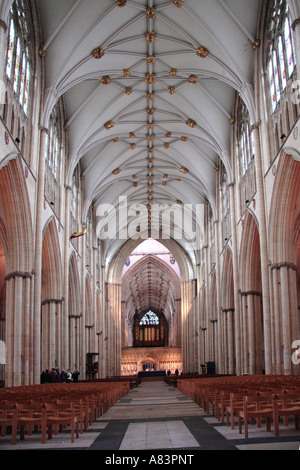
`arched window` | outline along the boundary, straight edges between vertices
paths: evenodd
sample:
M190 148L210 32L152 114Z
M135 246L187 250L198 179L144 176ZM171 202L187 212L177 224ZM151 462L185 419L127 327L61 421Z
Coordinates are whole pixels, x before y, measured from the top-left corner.
M139 324L140 326L145 325L159 325L160 321L157 315L151 311L150 311L144 315Z
M241 101L240 105L238 121L239 129L239 139L238 139L240 147L240 165L242 176L246 173L250 164L255 157L254 144L251 130L249 113L245 104Z
M46 159L51 173L56 181L58 177L59 157L59 138L58 117L56 107L52 111L49 122L49 129L47 145L46 152Z
M30 28L28 11L24 0L15 0L11 8L9 18L9 22L8 43L6 61L6 74L12 85L15 93L24 112L27 116L29 109L29 103L32 69L30 46Z
M60 217L61 201L61 193L62 189L61 184L63 177L64 141L64 135L62 127L64 122L63 113L63 108L61 102L58 102L53 108L49 118L48 127L48 133L45 158L46 158L45 185L45 195L57 217Z
M290 13L286 0L271 0L269 6L267 30L268 34L267 67L267 72L269 84L271 106L272 112L274 112L287 86L287 81L293 74L296 64L296 59L293 38Z
M78 203L78 181L77 172L75 172L73 176L72 182L71 197L71 214L75 222L77 222L78 214L77 215Z
M150 310L141 317L138 313L135 314L133 327L134 347L162 347L168 345L168 325L164 314L156 314Z
M71 186L70 205L70 233L75 233L82 229L79 225L80 216L79 218L80 211L80 170L78 166L77 166L73 174L72 182ZM76 249L78 249L79 243L79 238L73 238L72 242Z

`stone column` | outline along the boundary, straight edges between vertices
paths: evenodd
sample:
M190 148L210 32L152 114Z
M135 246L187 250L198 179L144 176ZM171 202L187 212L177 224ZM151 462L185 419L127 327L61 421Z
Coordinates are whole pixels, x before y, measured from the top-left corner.
M24 352L23 350L24 358L24 384L29 386L30 382L30 370L31 366L30 349L30 332L31 310L31 276L27 276L23 282L23 299L24 297L23 304L23 336Z
M63 342L61 355L62 353L61 364L63 368L68 367L69 361L69 249L70 227L70 214L71 188L70 186L65 186L65 194L64 235L64 256L63 254L64 264L63 268L64 270L64 302L62 310L62 334Z
M175 320L176 318L175 327L175 343L176 347L181 347L181 330L182 326L181 315L181 299L175 299Z
M79 320L80 326L76 334L80 339L79 364L80 371L82 379L86 377L86 369L87 357L86 355L88 351L86 349L86 289L85 272L86 242L85 237L81 237L81 283L81 310L82 314ZM74 362L74 358L71 358L71 361Z
M237 242L236 223L236 219L235 198L234 191L235 183L233 182L228 185L229 189L230 200L230 204L232 239L232 253L233 275L234 297L234 315L235 337L235 364L236 374L239 375L241 374L242 365L241 348L241 328L240 307L239 284L239 266L238 259Z
M109 375L115 376L120 375L121 367L121 285L117 284L110 283L108 287L109 294L108 297L109 301L108 306L108 321L109 326L108 333L109 369Z
M45 163L46 147L48 132L46 128L41 128L40 133L40 147L39 158L36 205L36 220L35 243L35 255L34 278L34 306L33 329L33 378L34 384L40 383L41 363L41 295L42 273L42 249L43 227L44 186L45 174Z
M255 315L254 298L254 294L250 293L249 292L248 299L248 322L249 342L248 340L249 346L249 373L253 376L256 372L256 347L255 340L256 336L255 331Z
M30 358L30 353L29 344L30 336L26 337L26 333L30 332L30 326L29 321L30 315L29 306L30 286L32 274L23 272L16 271L5 276L6 286L6 331L5 335L6 353L6 363L5 384L7 387L24 385L30 385L30 379L28 365Z
M228 373L233 375L234 371L234 329L233 322L234 312L234 308L232 308L228 310L228 359L229 364L228 365Z
M257 209L257 214L259 226L260 246L261 272L262 291L263 309L264 337L265 367L265 374L272 374L272 354L271 331L270 302L268 259L267 228L267 223L265 205L263 171L263 167L261 155L260 137L259 132L260 123L256 123L251 128L253 137L255 152L256 185L257 189L256 197Z
M281 374L281 356L280 352L281 344L281 325L280 308L280 304L279 293L280 289L278 277L278 269L273 269L271 270L273 285L273 313L274 319L273 317L274 331L274 355L273 353L274 370L275 374Z
M181 284L181 288L182 296L181 294L182 304L182 342L183 362L184 366L183 368L185 372L191 371L194 366L191 355L190 340L191 336L195 335L195 331L190 331L189 315L191 314L192 306L192 281L183 281Z
M246 338L246 315L247 317L246 310L247 312L246 299L247 301L245 294L241 293L241 358L242 370L241 368L242 373L248 373L247 360Z
M281 294L281 301L282 323L283 345L283 374L287 375L291 374L291 368L292 364L291 357L291 343L292 345L291 336L291 321L289 303L289 295L288 272L288 266L281 266L280 272Z
M221 252L220 245L220 233L219 235L220 227L219 220L215 220L214 224L215 236L216 268L216 292L217 300L216 298L217 312L217 317L221 309L221 300L220 302L221 294L221 282L220 278L221 274L220 269L220 257L219 253ZM222 359L221 358L221 348L218 340L215 346L215 351L216 357L213 359L216 363L216 369L219 370L219 366L221 366ZM212 319L215 320L216 317Z
M125 332L126 332L126 303L125 301L121 301L121 344L122 348L128 346L127 343Z

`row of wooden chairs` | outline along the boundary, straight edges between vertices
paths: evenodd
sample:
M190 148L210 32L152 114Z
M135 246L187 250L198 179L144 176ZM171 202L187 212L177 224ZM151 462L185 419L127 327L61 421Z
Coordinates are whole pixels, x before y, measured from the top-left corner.
M31 435L34 430L41 433L41 443L46 443L48 429L48 439L52 439L53 435L68 428L71 432L71 443L98 418L108 411L110 407L130 391L130 384L125 382L95 383L82 383L73 384L46 384L31 386L4 388L0 389L0 426L1 430L0 437L4 438L9 431L11 435L11 444L16 444L19 431L21 441L25 439L25 435Z
M255 423L259 429L263 419L266 423L266 430L271 432L271 424L273 421L274 435L279 436L279 425L282 418L285 426L288 424L288 417L294 417L295 429L299 430L300 402L300 376L242 376L235 377L207 379L178 380L177 387L184 394L192 399L203 409L206 414L212 414L221 422L234 429L235 425L235 420L238 420L239 432L242 433L243 425L245 438L248 438L248 422Z

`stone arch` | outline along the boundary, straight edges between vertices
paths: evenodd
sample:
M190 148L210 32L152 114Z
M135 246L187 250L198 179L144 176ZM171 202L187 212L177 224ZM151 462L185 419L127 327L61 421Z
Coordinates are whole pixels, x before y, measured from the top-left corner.
M276 171L270 207L269 222L269 236L270 256L272 263L288 262L296 264L297 258L298 229L300 213L300 195L299 191L300 169L300 162L288 155L282 152Z
M81 302L81 297L80 292L81 292L79 275L75 251L73 251L69 259L69 285L68 289L69 297L69 309L68 313L69 319L69 335L68 340L69 340L68 363L66 366L67 367L74 364L79 364L79 360L80 346L79 342L80 340L80 334Z
M86 350L90 353L94 351L94 336L93 334L95 330L94 320L93 313L93 299L91 281L91 276L87 275L85 279L85 322L86 346Z
M2 303L5 307L5 320L2 324L2 334L6 352L5 364L5 386L28 384L31 382L30 369L31 345L30 339L31 299L32 291L31 287L33 274L33 232L30 202L25 178L23 161L20 155L10 154L0 162L0 239L3 251L3 256L5 260L5 271L1 274L5 276L2 280L5 298L2 298ZM18 328L13 327L18 324ZM5 280L5 288L3 282Z
M262 373L264 368L263 363L263 322L262 299L261 265L260 252L260 240L257 222L253 214L249 211L244 215L240 254L240 313L241 349L242 364L243 372L253 374L258 373Z
M157 361L151 357L149 356L147 357L141 361L141 370L145 369L144 368L143 366L149 364L153 365L153 370L157 370Z
M42 295L41 300L41 349L42 369L47 369L60 366L62 357L62 341L61 343L62 323L62 265L58 234L56 224L55 218L51 217L47 222L43 231L42 254L42 282L41 291Z
M175 301L180 298L181 294L180 287L180 281L177 275L167 263L152 255L147 255L132 266L127 272L123 278L122 283L122 301L126 303L127 307L132 308L130 313L127 309L127 313L128 324L132 323L133 319L135 313L134 306L130 304L130 300L126 296L127 293L128 295L130 279L135 276L139 276L139 273L146 272L148 264L150 264L159 271L167 278L170 280L170 285L169 298L171 305L167 304L167 309L164 313L169 324L170 324L172 315L175 308ZM148 305L149 308L155 308L155 305ZM131 312L131 316L128 316L130 314Z
M31 211L30 203L24 173L23 163L20 156L15 156L7 160L5 165L0 168L0 217L2 220L5 231L2 230L2 235L6 234L6 241L4 242L6 250L7 269L7 273L18 271L27 272L31 272L33 264L33 235Z
M117 375L120 375L121 355L121 319L122 315L121 294L122 275L124 264L134 249L145 240L141 238L137 240L131 239L124 243L114 254L110 256L106 253L110 260L107 266L106 275L107 288L106 307L107 340L106 345L109 362L108 369L112 371ZM197 370L197 355L196 351L199 346L195 333L196 309L195 267L189 254L186 249L173 239L163 240L159 240L174 256L179 266L181 279L181 324L182 332L183 370Z
M271 298L273 334L273 359L274 372L287 374L294 373L299 374L299 370L291 363L291 346L294 341L299 339L300 331L299 319L300 289L300 280L299 276L300 268L300 195L299 191L300 169L300 163L283 151L276 170L269 216L269 238Z
M223 338L222 344L220 346L222 350L220 355L223 359L222 364L223 371L230 374L234 373L235 367L234 355L235 349L234 337L235 327L234 291L233 280L233 270L232 253L229 247L227 246L224 253L223 265L221 279L221 294L220 333Z
M52 299L61 300L62 294L62 265L58 234L54 216L51 217L46 224L43 231L42 256L42 302L48 299Z
M123 267L126 261L134 249L146 239L141 238L136 240L131 239L124 243L114 254L111 258L111 262L107 271L107 282L121 282L121 279ZM189 254L181 245L174 240L171 239L167 240L158 239L158 241L168 249L173 254L177 261L179 266L181 278L183 280L190 280L195 278L195 273L193 264Z

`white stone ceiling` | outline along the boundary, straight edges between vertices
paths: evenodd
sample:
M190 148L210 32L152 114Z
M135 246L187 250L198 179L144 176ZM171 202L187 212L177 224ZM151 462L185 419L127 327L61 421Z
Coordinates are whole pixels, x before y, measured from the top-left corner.
M241 93L249 106L253 107L252 85L254 78L254 47L261 0L76 0L37 0L42 25L46 91L44 113L45 126L52 108L58 97L63 96L65 105L69 144L68 178L70 183L75 166L80 162L83 178L85 217L91 204L96 208L101 204L118 204L120 196L126 196L129 204L142 204L148 206L165 203L171 205L177 202L198 204L208 200L214 207L215 171L219 156L223 161L231 178L231 119L235 91Z

